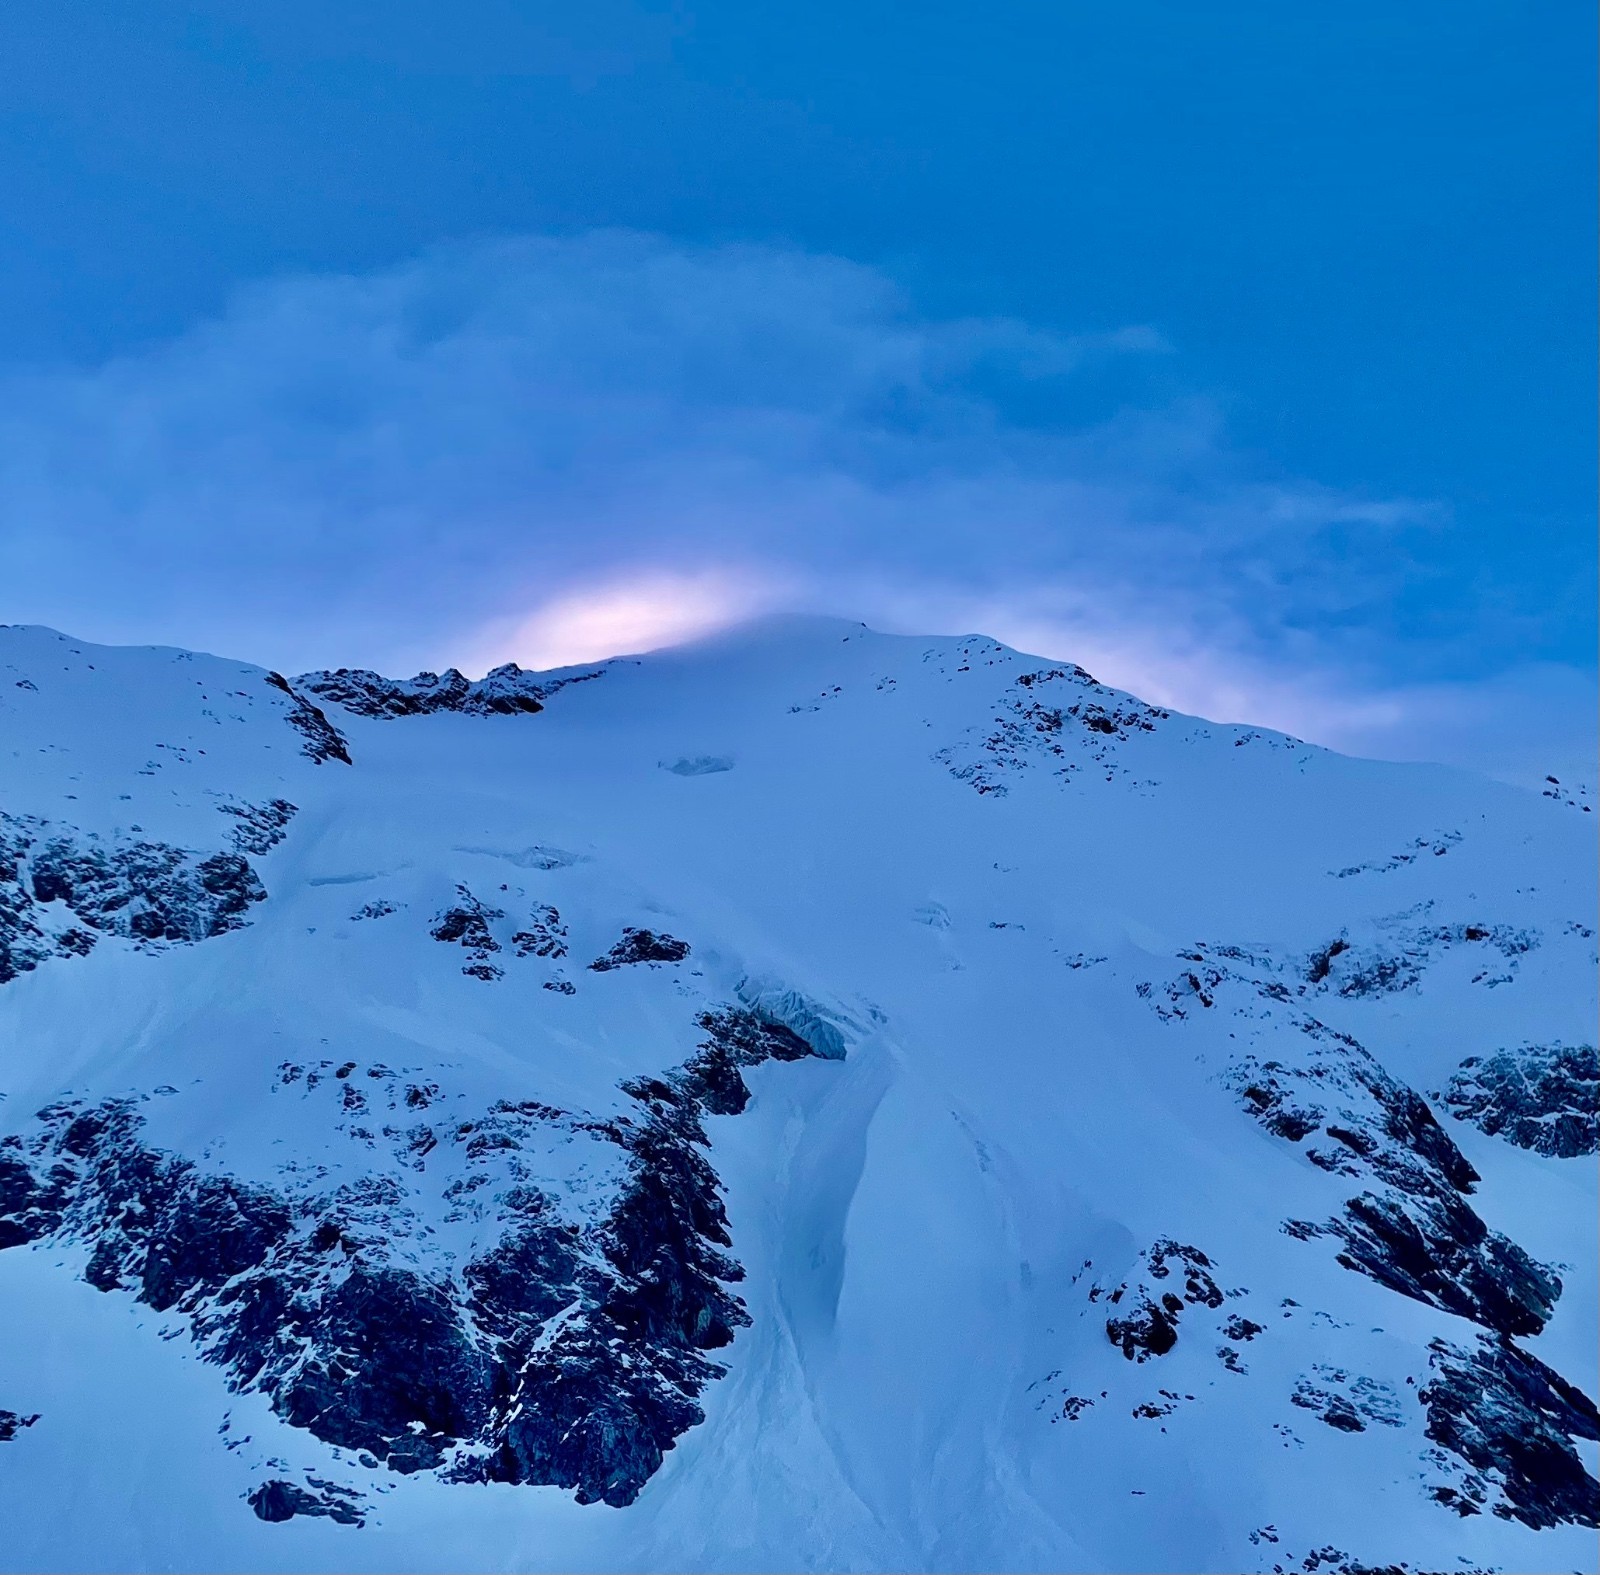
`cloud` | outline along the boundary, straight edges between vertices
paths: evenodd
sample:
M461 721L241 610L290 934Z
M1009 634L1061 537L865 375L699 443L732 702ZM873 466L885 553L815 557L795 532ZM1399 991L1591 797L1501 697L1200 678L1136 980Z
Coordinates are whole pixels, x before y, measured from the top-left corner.
M1600 745L1596 724L1596 675L1559 663L1525 662L1478 680L1399 686L1386 696L1387 706L1367 717L1354 716L1327 730L1325 741L1347 752L1381 758L1434 760L1475 769L1512 783L1539 785L1548 772L1568 784L1596 784L1596 758Z
M486 668L508 660L539 670L592 662L613 655L643 652L677 644L729 627L783 604L778 588L750 576L710 568L699 572L665 571L633 573L566 592L540 606L528 616L489 627L463 659L469 668Z
M354 662L387 668L575 661L670 641L772 608L842 612L898 629L974 629L1071 658L1155 699L1326 738L1398 736L1454 650L1476 650L1449 554L1448 512L1427 501L1358 497L1264 471L1231 450L1218 406L1204 399L1092 399L1092 388L1182 359L1150 326L1071 336L1007 318L930 319L879 270L778 247L688 247L653 237L609 232L460 244L373 275L287 278L259 285L180 338L85 371L14 374L0 381L0 573L11 617L54 623L91 638L194 644L295 668ZM1408 638L1396 609L1421 586L1436 600L1430 642Z

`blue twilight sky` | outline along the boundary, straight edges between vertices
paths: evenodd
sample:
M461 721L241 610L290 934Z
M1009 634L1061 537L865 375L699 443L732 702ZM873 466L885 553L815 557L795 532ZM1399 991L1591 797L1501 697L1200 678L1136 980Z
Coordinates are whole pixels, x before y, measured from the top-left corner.
M477 0L12 0L0 17L0 615L98 638L201 645L283 666L547 663L649 644L772 607L844 612L892 629L984 631L1085 665L1152 698L1373 753L1452 759L1500 772L1592 772L1595 658L1595 18L1575 0L1207 0L926 5Z

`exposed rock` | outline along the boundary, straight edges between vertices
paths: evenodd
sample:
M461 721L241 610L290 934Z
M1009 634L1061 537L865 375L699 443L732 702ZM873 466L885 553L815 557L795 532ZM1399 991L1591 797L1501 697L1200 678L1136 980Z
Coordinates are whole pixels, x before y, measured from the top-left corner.
M0 1407L0 1443L13 1441L22 1430L32 1426L39 1420L40 1413L23 1415Z
M981 794L1005 795L1009 780L1033 766L1043 766L1063 780L1085 765L1095 765L1112 775L1121 769L1110 746L1141 732L1150 732L1170 714L1104 687L1081 667L1065 664L1020 674L1002 700L992 730L972 744L945 747L933 757Z
M680 776L689 777L716 774L733 770L735 763L731 757L718 755L698 755L690 757L683 757L669 763L665 760L658 762L659 767Z
M1298 1564L1291 1567L1277 1562L1273 1567L1274 1575L1292 1575L1308 1575L1446 1575L1442 1570L1417 1568L1405 1562L1376 1565L1355 1558L1329 1543L1305 1555ZM1500 1575L1497 1571L1467 1565L1466 1561L1459 1561L1448 1575ZM1261 1539L1276 1543L1280 1539L1275 1535L1267 1536L1264 1532ZM1256 1542L1258 1534L1252 1533L1250 1541Z
M226 803L219 806L221 812L235 818L237 823L232 830L231 840L237 852L262 856L283 840L288 823L297 812L297 806L283 798L275 798L261 805Z
M52 939L39 924L34 902L25 880L24 862L32 840L19 820L0 814L0 985L24 973L57 952Z
M682 961L691 952L688 944L669 935L632 927L625 927L622 937L605 955L589 964L590 971L603 972L629 965L643 963L674 963Z
M1392 1192L1383 1197L1367 1191L1345 1204L1345 1216L1324 1228L1345 1242L1338 1262L1366 1273L1389 1288L1469 1318L1506 1335L1535 1334L1542 1329L1562 1291L1562 1280L1507 1237L1487 1229L1473 1209L1441 1189L1432 1196L1410 1200Z
M1403 1425L1398 1394L1390 1384L1361 1375L1351 1375L1343 1369L1327 1364L1317 1364L1313 1375L1299 1378L1290 1396L1291 1404L1316 1412L1325 1423L1338 1430L1350 1432L1364 1431L1369 1421L1394 1428Z
M261 1390L284 1420L399 1471L441 1470L453 1478L553 1484L573 1489L581 1502L630 1503L680 1433L703 1417L695 1397L722 1369L705 1354L729 1343L748 1315L728 1286L738 1279L718 1177L705 1156L704 1114L742 1111L749 1099L743 1068L812 1054L792 1032L733 1007L699 1017L705 1039L683 1067L626 1085L640 1118L600 1120L533 1101L500 1101L473 1120L383 1128L405 1173L425 1172L442 1158L465 1172L443 1189L461 1217L489 1220L474 1195L500 1175L494 1216L505 1222L493 1245L459 1266L437 1256L427 1271L402 1251L410 1225L404 1184L381 1173L329 1195L252 1185L150 1146L135 1100L47 1107L30 1136L0 1141L0 1247L58 1235L90 1246L86 1278L102 1290L124 1290L152 1308L184 1314L205 1357L225 1368L234 1387ZM619 1179L610 1203L592 1220L565 1217L553 1201L521 1178L521 1150L550 1136L612 1154ZM279 1088L337 1091L338 1125L355 1136L373 1098L399 1114L428 1108L438 1087L407 1084L390 1070L354 1063L283 1066ZM312 1513L285 1487L266 1484L258 1514Z
M1305 962L1304 983L1318 991L1335 991L1347 999L1415 990L1429 967L1448 951L1464 947L1498 954L1499 964L1484 964L1472 983L1503 984L1517 973L1520 958L1539 944L1538 933L1505 925L1464 923L1416 926L1388 922L1388 933L1378 940L1357 944L1342 935L1315 952Z
M703 1013L696 1021L707 1034L696 1054L668 1079L678 1098L693 1101L710 1114L733 1115L744 1112L751 1094L741 1075L742 1070L769 1060L792 1061L816 1054L814 1048L787 1027L758 1018L752 1013L735 1008ZM647 1101L660 1097L659 1086L653 1079L648 1085L625 1084L633 1095Z
M298 1515L330 1518L340 1524L361 1526L365 1523L360 1494L319 1478L308 1477L308 1489L280 1479L270 1480L261 1484L248 1495L247 1501L258 1518L268 1522L284 1522Z
M481 680L471 681L453 667L440 674L425 671L408 680L389 679L371 671L344 669L303 674L296 681L301 687L358 715L386 720L445 711L479 715L533 714L542 710L546 688L513 662L495 668Z
M1177 1297L1170 1298L1180 1305L1175 1309L1166 1309L1158 1305L1148 1296L1141 1293L1123 1316L1107 1320L1106 1333L1112 1344L1120 1346L1126 1359L1142 1362L1153 1356L1162 1356L1174 1348L1177 1339L1176 1314L1182 1307Z
M1343 879L1366 873L1388 873L1414 863L1425 857L1442 857L1462 841L1462 833L1455 831L1441 831L1429 836L1417 838L1402 850L1385 858L1343 868L1332 873L1334 878Z
M1185 1307L1220 1308L1225 1297L1211 1275L1212 1263L1201 1250L1161 1238L1143 1254L1147 1274L1118 1285L1107 1296L1111 1305L1127 1305L1106 1323L1107 1336L1113 1345L1119 1346L1127 1359L1141 1362L1168 1353L1177 1343L1178 1322ZM1098 1301L1102 1292L1097 1287L1089 1293L1091 1301ZM1175 1269L1182 1276L1181 1291L1173 1278Z
M1325 1223L1292 1220L1285 1228L1300 1239L1326 1234L1344 1243L1338 1261L1408 1296L1473 1319L1485 1327L1509 1334L1532 1334L1542 1328L1560 1294L1561 1281L1508 1238L1487 1228L1465 1199L1479 1178L1419 1095L1390 1076L1358 1042L1311 1019L1303 1019L1307 1051L1299 1063L1245 1060L1229 1075L1246 1108L1271 1133L1289 1143L1303 1144L1306 1158L1330 1174L1366 1180L1369 1186L1346 1201L1341 1215Z
M1507 984L1517 975L1522 957L1542 944L1540 931L1501 924L1478 923L1418 924L1415 918L1432 907L1432 903L1374 920L1367 933L1353 937L1347 929L1307 954L1285 954L1270 949L1200 943L1194 951L1180 954L1188 962L1199 965L1209 991L1226 979L1243 983L1273 1001L1288 1002L1295 997L1335 994L1351 999L1417 990L1429 970L1452 952L1464 951L1475 959L1476 971L1469 982L1490 987ZM1338 874L1360 873L1362 866Z
M334 758L346 764L352 764L346 740L321 709L298 693L280 673L272 672L267 675L267 682L289 697L291 705L286 717L287 723L302 735L302 754L318 765Z
M465 885L457 885L458 904L438 912L429 928L434 940L462 946L469 954L470 961L462 967L463 974L489 981L502 977L502 971L488 959L502 949L489 927L491 922L505 917L504 911L487 906L477 899Z
M1309 958L1306 974L1307 982L1314 984L1320 983L1329 976L1335 958L1350 950L1350 943L1340 936Z
M1592 804L1588 801L1591 796L1591 789L1587 784L1579 783L1564 786L1554 775L1547 775L1540 790L1542 796L1565 806L1573 808L1587 814L1592 812Z
M1148 1419L1155 1420L1172 1414L1176 1408L1175 1404L1169 1401L1165 1403L1145 1401L1132 1408L1131 1415L1136 1419Z
M99 932L120 935L138 942L196 942L242 927L249 906L267 896L248 861L239 855L220 853L205 857L160 843L140 842L106 848L86 846L58 837L43 845L31 860L32 895L37 903L62 902L86 924Z
M512 940L516 953L520 957L533 956L552 959L564 957L568 954L568 937L559 913L553 906L537 904L525 926L513 935Z
M67 1186L75 1177L71 1166L38 1167L32 1164L21 1137L11 1135L0 1139L0 1249L26 1243L51 1233L60 1226L68 1195Z
M118 935L144 948L201 941L241 927L251 905L267 895L248 860L236 852L205 855L153 841L102 842L40 820L0 815L0 984L30 970L50 956L84 955L102 934ZM78 922L61 924L65 912Z
M1469 1057L1462 1062L1441 1099L1458 1119L1470 1121L1485 1132L1545 1155L1564 1158L1596 1153L1600 1148L1600 1059L1595 1046L1552 1044L1503 1049L1487 1057Z
M1433 1496L1464 1514L1474 1513L1488 1501L1494 1513L1537 1529L1567 1522L1593 1527L1600 1523L1600 1485L1586 1470L1571 1439L1600 1440L1600 1412L1587 1396L1543 1363L1509 1341L1480 1337L1475 1349L1465 1349L1438 1339L1431 1344L1433 1377L1418 1395L1427 1410L1427 1436L1473 1469L1453 1486L1436 1486Z

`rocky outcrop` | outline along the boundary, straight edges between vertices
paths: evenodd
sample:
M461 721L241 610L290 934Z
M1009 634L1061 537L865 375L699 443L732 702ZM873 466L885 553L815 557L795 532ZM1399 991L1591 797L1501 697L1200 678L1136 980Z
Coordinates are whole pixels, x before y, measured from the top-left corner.
M23 1415L0 1407L0 1443L9 1442L15 1439L21 1431L34 1425L39 1419L39 1413Z
M1328 1222L1289 1221L1285 1229L1301 1239L1327 1235L1342 1243L1338 1261L1409 1297L1455 1312L1503 1334L1533 1334L1543 1327L1561 1291L1561 1281L1508 1238L1488 1229L1466 1200L1479 1178L1419 1094L1392 1078L1355 1039L1308 1018L1300 1021L1306 1052L1294 1062L1244 1060L1229 1075L1246 1109L1273 1135L1300 1148L1307 1161L1332 1175L1366 1182Z
M1595 1046L1553 1044L1499 1050L1490 1056L1465 1058L1441 1098L1453 1115L1519 1146L1547 1156L1569 1158L1600 1152L1600 1059Z
M262 856L284 840L289 822L298 811L296 805L282 798L275 798L260 804L226 802L219 805L220 812L233 818L234 823L229 838L237 852Z
M1559 778L1547 774L1540 789L1541 795L1566 807L1574 808L1585 814L1592 813L1592 790L1588 784L1582 783L1563 785Z
M1001 697L991 730L967 743L938 750L933 758L981 794L1005 795L1010 779L1036 765L1065 780L1087 764L1099 767L1105 774L1116 775L1122 770L1112 746L1139 733L1151 732L1171 714L1102 686L1083 668L1068 664L1021 673Z
M524 926L513 935L512 942L518 956L557 959L565 957L568 952L568 936L557 909L547 904L537 904L533 909Z
M1336 879L1345 879L1368 873L1390 873L1416 863L1425 857L1443 857L1463 840L1460 831L1440 831L1431 835L1414 839L1403 849L1385 857L1346 867L1329 873Z
M62 903L91 929L141 942L196 942L242 927L249 906L267 896L248 861L240 855L220 853L204 857L160 843L142 842L102 848L57 837L42 845L31 859L32 896L38 904Z
M503 977L505 972L493 959L508 948L516 959L539 959L556 962L568 956L568 934L558 911L552 905L535 902L506 942L496 936L494 926L507 919L506 910L485 904L464 884L458 884L455 903L436 914L428 931L436 941L462 946L469 958L461 972L490 983ZM627 946L629 936L649 937L649 942L632 943L635 949L659 950L660 940L646 932L626 931L621 946ZM545 988L573 994L573 985L558 976L545 980ZM669 946L683 945L664 938ZM364 911L356 916L379 916ZM622 960L650 960L642 956ZM619 965L604 959L607 967Z
M1403 1425L1398 1393L1390 1384L1362 1375L1353 1375L1331 1364L1316 1364L1312 1374L1299 1377L1290 1396L1291 1404L1315 1412L1324 1423L1340 1431L1363 1432L1370 1423L1393 1427Z
M742 1075L743 1070L770 1060L793 1061L811 1056L832 1059L787 1027L738 1008L727 1008L703 1014L697 1021L706 1034L694 1056L666 1081L673 1094L665 1096L656 1082L625 1085L630 1093L648 1103L665 1098L694 1105L713 1115L735 1115L743 1112L751 1095Z
M225 1369L233 1386L262 1391L285 1421L403 1472L435 1470L452 1479L550 1484L572 1489L581 1502L630 1503L682 1432L703 1418L696 1397L723 1369L706 1354L728 1344L748 1316L730 1286L739 1280L718 1178L706 1155L705 1116L741 1112L749 1099L745 1068L813 1053L793 1032L733 1007L700 1016L701 1045L680 1068L623 1087L636 1115L603 1119L530 1101L501 1101L472 1120L431 1121L438 1085L406 1082L386 1068L284 1066L281 1088L336 1091L342 1130L372 1147L381 1105L395 1114L382 1131L403 1169L326 1193L250 1184L151 1145L139 1100L49 1106L30 1133L0 1140L0 1247L57 1236L88 1245L88 1281L186 1319L205 1356ZM617 1183L601 1213L587 1218L523 1178L520 1150L550 1139L611 1154ZM494 1244L461 1263L422 1245L434 1233L414 1227L402 1174L422 1179L437 1166L456 1177L442 1191L458 1218L501 1222ZM314 1514L291 1484L264 1484L258 1514ZM500 1178L489 1209L474 1200Z
M352 763L346 740L321 709L298 693L281 674L272 671L265 680L289 698L290 706L285 719L303 738L301 754L320 765L331 759L347 764Z
M1507 1335L1530 1335L1541 1331L1561 1293L1562 1281L1506 1236L1488 1230L1472 1209L1440 1189L1430 1196L1364 1193L1346 1203L1344 1216L1322 1229L1344 1242L1338 1261L1405 1295L1457 1313Z
M425 671L408 680L391 679L367 670L343 669L302 674L295 682L302 688L359 716L390 719L445 711L477 715L533 714L542 710L547 687L513 662L493 669L482 680L472 681L452 667L441 674Z
M640 928L625 927L621 939L605 954L588 965L591 972L604 972L625 966L644 963L653 964L682 962L690 953L689 944L666 934Z
M0 814L0 985L35 967L47 957L59 954L59 938L48 936L41 925L25 877L25 859L33 840L20 820Z
M281 1479L273 1479L258 1485L247 1497L247 1501L258 1518L270 1522L284 1522L297 1516L326 1517L340 1524L359 1526L366 1524L359 1494L323 1479L309 1476L305 1488Z
M153 841L103 841L38 819L0 815L0 985L53 956L83 955L92 949L101 935L118 935L146 949L174 943L194 943L242 927L251 906L267 895L249 861L239 853L202 854Z
M1273 1565L1273 1575L1446 1575L1436 1567L1418 1568L1406 1562L1373 1564L1352 1556L1333 1544L1325 1544L1306 1553L1294 1566L1277 1563ZM1503 1575L1500 1571L1458 1561L1448 1575ZM1269 1527L1250 1535L1250 1541L1276 1542L1280 1540Z
M457 902L436 915L430 927L431 938L441 942L459 945L467 951L470 960L462 968L462 973L487 981L499 979L504 972L490 960L502 948L490 929L491 922L506 917L502 910L489 907L476 898L465 885L457 887Z
M1481 1337L1471 1350L1436 1339L1430 1347L1433 1376L1418 1396L1427 1409L1427 1436L1442 1450L1461 1459L1470 1469L1433 1488L1433 1497L1466 1516L1488 1506L1497 1515L1539 1529L1567 1522L1593 1527L1600 1523L1600 1483L1587 1471L1571 1440L1600 1440L1600 1412L1587 1396L1543 1363L1509 1341Z
M1522 957L1541 943L1537 932L1511 926L1476 923L1436 925L1406 925L1389 922L1380 938L1357 943L1342 935L1316 950L1306 960L1303 982L1317 992L1334 992L1348 999L1416 990L1428 969L1446 953L1463 948L1483 954L1484 959L1471 983L1493 985L1506 983L1517 974Z
M1114 1287L1105 1299L1122 1310L1106 1320L1106 1336L1129 1360L1141 1362L1167 1354L1177 1344L1179 1320L1186 1307L1220 1308L1225 1296L1213 1277L1211 1261L1200 1249L1163 1238L1155 1243L1142 1255L1144 1273ZM1103 1293L1099 1287L1090 1290L1090 1301L1099 1301Z

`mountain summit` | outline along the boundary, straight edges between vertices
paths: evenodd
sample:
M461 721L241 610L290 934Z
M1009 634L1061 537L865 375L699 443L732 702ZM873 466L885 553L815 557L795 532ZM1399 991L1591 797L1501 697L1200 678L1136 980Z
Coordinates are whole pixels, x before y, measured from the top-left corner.
M1596 1519L1595 818L1555 786L1543 796L1438 768L1354 761L1275 733L1177 715L990 640L887 637L847 623L780 619L698 645L552 673L287 675L183 650L99 647L38 628L0 627L0 1515L12 1569L775 1569L1251 1571L1592 1568Z

